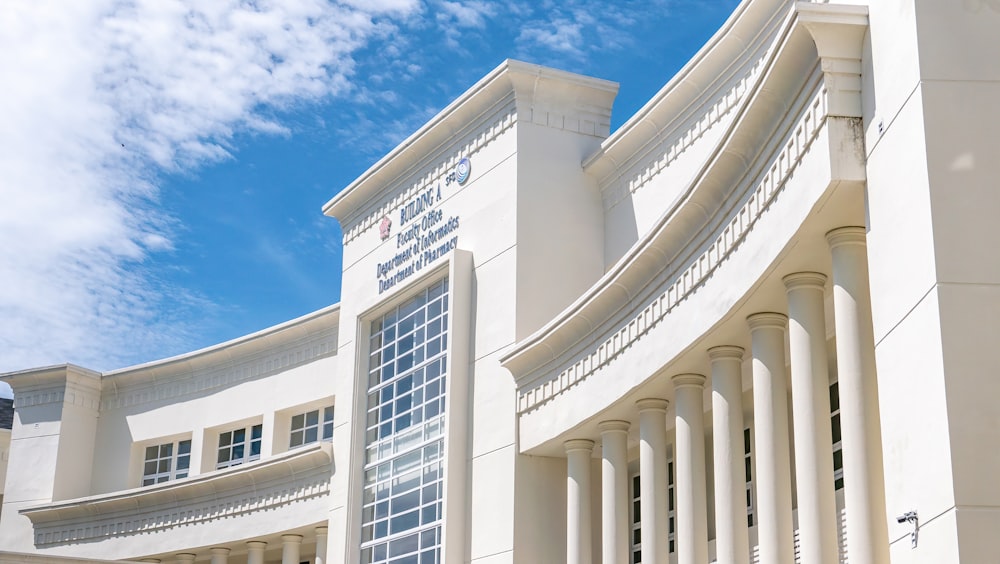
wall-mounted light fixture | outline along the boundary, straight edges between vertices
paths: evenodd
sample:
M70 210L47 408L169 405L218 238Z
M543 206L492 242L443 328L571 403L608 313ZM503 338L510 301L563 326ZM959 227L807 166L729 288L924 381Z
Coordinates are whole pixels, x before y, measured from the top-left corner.
M897 518L897 522L901 524L907 522L913 524L913 529L911 533L911 548L916 548L918 543L919 523L917 512L915 511L909 511L898 517Z

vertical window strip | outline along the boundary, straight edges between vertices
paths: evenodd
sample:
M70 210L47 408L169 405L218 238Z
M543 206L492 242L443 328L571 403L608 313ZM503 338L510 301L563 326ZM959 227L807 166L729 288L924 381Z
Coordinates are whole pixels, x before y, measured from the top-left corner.
M829 388L830 398L832 445L834 472L835 489L839 490L844 488L843 468L843 458L841 436L841 423L839 399L839 387L838 382L834 382Z
M441 562L445 393L447 377L448 280L444 279L374 321L371 329L365 444L361 560L365 564L397 563L426 564Z
M668 552L672 553L676 552L675 538L676 526L675 493L675 485L674 462L672 458L667 461L668 487L667 491L668 503Z
M641 521L640 492L641 478L638 474L632 475L631 484L632 489L631 502L632 513L631 524L631 564L641 564Z

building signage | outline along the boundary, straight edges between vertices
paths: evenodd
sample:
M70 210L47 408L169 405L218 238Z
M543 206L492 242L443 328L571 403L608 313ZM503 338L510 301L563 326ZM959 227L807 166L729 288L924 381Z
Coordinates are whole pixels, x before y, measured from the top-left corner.
M398 231L392 235L393 215L385 216L379 226L381 240L394 239L396 251L392 257L377 264L378 293L382 293L412 276L428 265L457 247L457 230L459 226L459 216L446 217L443 211L437 208L442 199L441 184L439 183L418 194L398 208ZM445 187L455 183L463 186L471 174L471 163L468 158L462 158L454 169L445 176Z

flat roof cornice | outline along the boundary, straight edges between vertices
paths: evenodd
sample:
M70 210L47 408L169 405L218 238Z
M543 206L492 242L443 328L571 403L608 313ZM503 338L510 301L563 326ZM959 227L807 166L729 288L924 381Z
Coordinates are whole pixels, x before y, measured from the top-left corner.
M0 374L0 380L8 383L15 391L28 390L66 382L67 378L86 379L102 382L108 380L114 381L116 385L151 380L157 380L193 372L195 366L202 367L233 363L239 356L247 356L303 340L320 331L338 329L340 307L338 303L268 328L215 345L167 358L105 372L100 372L70 364L48 366Z
M428 155L454 139L456 134L473 123L501 101L512 96L520 104L530 104L537 100L543 101L549 92L538 87L540 82L554 82L561 87L578 91L577 102L585 106L597 106L604 102L609 107L618 90L618 83L510 59L507 59L372 166L364 173L323 206L323 214L341 219L342 223L380 193L382 189L403 177L421 164Z
M744 0L722 26L709 40L648 102L602 143L600 148L584 160L584 168L601 182L643 151L642 148L656 141L662 132L671 129L676 120L683 118L686 111L700 100L727 86L726 78L745 56L764 40L764 35L778 23L785 12L778 7L791 4L788 0Z

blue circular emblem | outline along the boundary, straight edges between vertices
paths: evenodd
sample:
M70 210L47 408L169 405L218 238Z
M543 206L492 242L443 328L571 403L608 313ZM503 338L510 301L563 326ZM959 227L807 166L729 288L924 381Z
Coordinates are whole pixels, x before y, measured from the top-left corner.
M464 184L468 179L471 172L471 162L468 157L463 157L457 164L455 168L456 180L459 184Z

